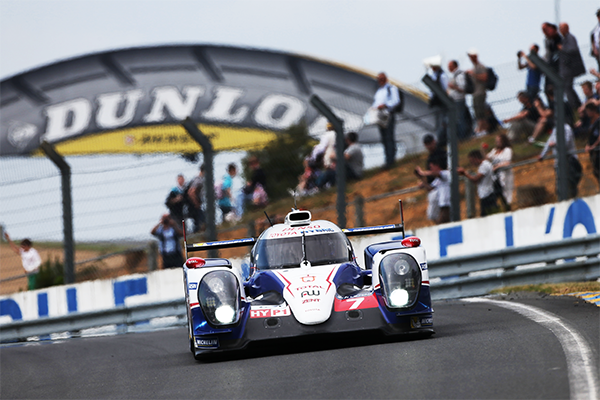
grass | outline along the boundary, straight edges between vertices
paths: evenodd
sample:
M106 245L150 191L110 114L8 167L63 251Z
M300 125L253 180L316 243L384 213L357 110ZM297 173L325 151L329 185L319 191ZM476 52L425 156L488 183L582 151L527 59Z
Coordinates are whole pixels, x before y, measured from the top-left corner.
M573 282L563 283L541 284L514 286L493 290L491 294L498 294L503 293L508 294L520 292L533 292L552 295L565 295L570 293L583 292L600 292L600 282L594 281L596 282Z

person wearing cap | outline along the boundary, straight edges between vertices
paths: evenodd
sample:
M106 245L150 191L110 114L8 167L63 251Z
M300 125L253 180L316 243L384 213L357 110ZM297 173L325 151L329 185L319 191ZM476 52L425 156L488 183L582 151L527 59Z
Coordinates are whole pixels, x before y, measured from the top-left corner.
M598 66L598 70L600 70L600 8L596 12L596 16L598 20L598 24L594 28L591 33L591 55L596 59Z
M381 72L377 77L378 89L375 93L372 108L389 112L390 116L385 126L378 125L385 154L385 170L390 168L395 164L396 148L395 135L394 131L395 123L395 119L393 113L395 108L399 105L401 100L398 88L390 84L385 73Z
M487 134L488 126L486 108L486 83L488 78L487 69L484 65L479 62L478 56L478 52L475 48L471 48L467 53L473 65L473 69L466 71L473 79L475 88L472 96L474 113L477 121L477 125L475 129L476 136L482 136Z

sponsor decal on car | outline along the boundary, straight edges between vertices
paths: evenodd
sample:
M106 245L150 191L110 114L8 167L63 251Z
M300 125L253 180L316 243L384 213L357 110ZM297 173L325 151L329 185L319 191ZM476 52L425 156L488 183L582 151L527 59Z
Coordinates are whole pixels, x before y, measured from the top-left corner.
M275 317L290 316L291 314L289 307L263 307L265 306L256 308L254 306L250 311L250 318L264 318Z
M189 286L189 290L196 290L197 288L197 283L189 283L188 288Z
M378 303L375 294L372 294L367 296L363 296L353 297L345 299L340 299L336 298L334 304L334 311L338 312L359 309L375 308L378 307Z
M428 270L428 268L427 263L421 263L420 266L422 271Z
M196 345L197 347L208 348L218 348L219 346L219 342L218 338L197 338L195 339Z
M432 317L420 317L416 316L418 317L411 317L411 328L420 328L433 325L433 321Z

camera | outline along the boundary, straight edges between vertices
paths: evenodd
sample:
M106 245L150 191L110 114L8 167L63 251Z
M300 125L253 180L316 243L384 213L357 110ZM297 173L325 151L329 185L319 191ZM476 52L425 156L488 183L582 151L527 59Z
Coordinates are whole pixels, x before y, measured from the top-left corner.
M518 51L517 54L517 56L518 58L522 57L523 53L522 51Z

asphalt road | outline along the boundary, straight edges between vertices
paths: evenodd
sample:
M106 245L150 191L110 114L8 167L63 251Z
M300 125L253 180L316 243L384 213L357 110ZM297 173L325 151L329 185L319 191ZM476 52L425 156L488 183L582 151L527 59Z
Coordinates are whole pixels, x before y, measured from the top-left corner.
M389 339L362 334L284 341L252 348L242 353L206 362L196 362L188 349L186 328L108 337L86 338L5 346L0 349L0 398L212 398L364 398L525 399L534 398L551 399L575 397L598 398L598 388L573 387L573 374L582 369L569 358L559 331L496 303L456 301L435 302L434 325L437 333L430 339L407 340ZM551 320L567 327L592 349L587 357L597 381L600 337L600 308L571 297L544 297L527 295L505 300L504 305L530 305L559 317Z

